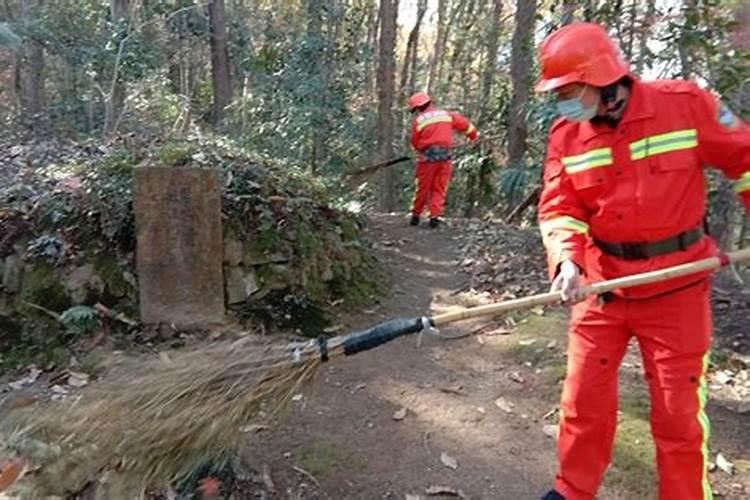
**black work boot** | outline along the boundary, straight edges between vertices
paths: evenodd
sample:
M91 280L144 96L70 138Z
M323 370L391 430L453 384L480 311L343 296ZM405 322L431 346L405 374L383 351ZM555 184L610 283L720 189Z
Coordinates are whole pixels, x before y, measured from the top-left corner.
M409 223L412 226L418 226L420 222L420 217L416 215L412 215L412 216Z
M556 491L554 490L550 490L549 492L544 495L541 499L542 500L565 500L565 497Z
M439 227L440 223L440 219L438 218L430 218L429 223L429 227L433 229L435 229Z

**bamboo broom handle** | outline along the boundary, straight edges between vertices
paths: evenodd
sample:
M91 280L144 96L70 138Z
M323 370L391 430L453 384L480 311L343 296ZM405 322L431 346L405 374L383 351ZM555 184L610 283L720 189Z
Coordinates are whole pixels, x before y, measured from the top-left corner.
M653 283L717 268L723 264L719 257L712 257L706 259L654 271L633 275L592 284L583 289L589 294L600 294L621 288L626 288ZM472 318L498 314L515 310L561 302L561 292L550 292L527 297L450 312L438 315L431 318L433 325L438 326ZM750 247L736 251L728 253L727 256L730 263L745 261L750 261Z

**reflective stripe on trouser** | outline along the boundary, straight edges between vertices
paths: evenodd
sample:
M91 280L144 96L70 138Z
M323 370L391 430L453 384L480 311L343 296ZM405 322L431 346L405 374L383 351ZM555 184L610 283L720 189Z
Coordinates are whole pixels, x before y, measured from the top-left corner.
M442 217L449 184L451 179L452 169L451 162L446 162L419 162L416 171L416 191L412 206L412 214L420 217L429 199L429 209L431 217Z
M558 441L560 465L555 487L568 500L589 500L594 498L611 459L617 419L618 382L617 371L631 336L635 336L639 344L651 401L651 430L656 445L660 500L705 500L713 498L707 476L709 426L704 410L706 394L705 371L711 335L711 316L709 300L710 283L706 282L653 299L633 301L619 299L603 304L592 298L574 307L569 338L568 367L561 403L561 422Z

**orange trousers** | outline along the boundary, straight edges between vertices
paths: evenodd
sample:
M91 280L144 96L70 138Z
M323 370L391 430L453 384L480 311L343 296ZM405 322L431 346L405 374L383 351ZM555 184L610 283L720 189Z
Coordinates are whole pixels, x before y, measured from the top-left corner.
M568 500L589 500L594 498L610 461L617 422L618 400L618 370L631 337L635 337L641 352L646 382L649 388L651 404L650 421L656 448L660 500L703 500L712 498L711 487L707 478L709 423L704 410L707 397L706 370L711 339L712 321L709 298L710 282L706 281L655 298L629 301L618 297L605 304L595 296L573 307L569 336L567 373L562 394L560 431L558 445L560 466L554 488Z
M438 162L420 162L417 163L416 176L416 191L412 206L412 214L420 217L429 199L429 209L431 218L437 218L443 215L444 207L448 189L452 174L452 166L450 161Z

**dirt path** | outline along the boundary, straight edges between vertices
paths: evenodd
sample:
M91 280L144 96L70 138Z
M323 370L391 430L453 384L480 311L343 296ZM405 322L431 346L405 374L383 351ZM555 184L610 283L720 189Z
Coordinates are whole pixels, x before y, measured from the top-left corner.
M488 343L469 337L451 342L426 335L418 348L414 337L401 339L374 351L326 366L311 390L295 403L282 427L260 435L247 459L252 463L268 465L283 499L299 494L299 481L287 473L299 467L314 476L320 487L295 498L371 499L384 498L406 498L407 494L426 496L426 490L432 486L446 486L462 492L468 498L501 499L536 499L548 488L554 473L554 442L541 431L540 418L551 408L530 405L535 388L534 373L514 373L508 361ZM390 317L417 315L423 311L439 311L461 303L456 291L464 287L467 277L457 272L456 233L449 228L436 231L406 227L402 217L379 217L373 220L373 239L384 244L384 254L395 284L390 294L374 312L347 319L342 326L346 329L364 327ZM516 406L507 414L494 403L500 396ZM455 470L440 462L443 452L458 463ZM463 324L461 330L447 329L441 333L452 334L477 328ZM398 422L393 414L406 407L406 416Z

